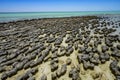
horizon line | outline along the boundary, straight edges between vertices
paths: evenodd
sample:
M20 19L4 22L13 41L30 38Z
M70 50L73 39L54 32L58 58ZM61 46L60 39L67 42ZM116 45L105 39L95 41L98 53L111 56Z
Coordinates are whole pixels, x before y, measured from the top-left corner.
M94 12L93 10L89 11L8 11L9 12ZM120 11L120 10L105 10L107 11L103 10L105 12L117 11L116 12ZM6 11L2 12L2 10L0 13L7 13L7 11ZM102 12L102 10L98 11L95 12L101 12Z

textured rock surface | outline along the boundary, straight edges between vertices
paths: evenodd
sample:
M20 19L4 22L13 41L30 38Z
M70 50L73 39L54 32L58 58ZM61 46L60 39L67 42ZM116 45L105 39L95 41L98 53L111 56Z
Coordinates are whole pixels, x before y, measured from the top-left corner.
M120 18L115 18L111 16L99 16L101 17L93 16L86 16L82 17L77 17L61 18L37 19L20 21L14 22L4 23L0 23L0 27L4 27L0 30L0 79L3 80L113 80L120 79L120 25L119 27L120 22ZM116 27L112 28L114 27L112 26L118 26Z

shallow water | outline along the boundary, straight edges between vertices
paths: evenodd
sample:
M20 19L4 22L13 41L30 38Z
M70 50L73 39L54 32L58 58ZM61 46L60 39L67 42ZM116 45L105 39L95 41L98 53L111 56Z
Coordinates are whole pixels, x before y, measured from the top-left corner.
M6 22L20 20L30 19L45 18L62 17L65 17L78 16L95 15L98 15L103 14L101 15L110 14L120 14L120 11L82 11L80 12L8 12L0 13L0 22Z

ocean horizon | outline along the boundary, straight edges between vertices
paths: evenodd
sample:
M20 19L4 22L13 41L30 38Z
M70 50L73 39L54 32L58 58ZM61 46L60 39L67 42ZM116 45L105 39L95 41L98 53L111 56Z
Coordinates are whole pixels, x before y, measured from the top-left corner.
M32 19L47 18L51 18L64 17L68 17L81 16L85 16L100 15L120 15L120 11L52 11L50 12L0 12L0 23L3 22L9 22L13 21L24 20L29 19L27 20Z

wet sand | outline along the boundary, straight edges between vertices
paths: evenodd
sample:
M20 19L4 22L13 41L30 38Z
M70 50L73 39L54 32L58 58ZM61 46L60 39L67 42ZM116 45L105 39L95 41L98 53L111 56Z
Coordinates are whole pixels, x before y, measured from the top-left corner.
M58 18L54 18L36 19L19 21L4 23L0 23L0 79L3 80L119 80L120 78L120 23L120 16L113 16L111 15L107 16L103 15L105 16L90 16L74 17Z

